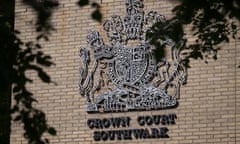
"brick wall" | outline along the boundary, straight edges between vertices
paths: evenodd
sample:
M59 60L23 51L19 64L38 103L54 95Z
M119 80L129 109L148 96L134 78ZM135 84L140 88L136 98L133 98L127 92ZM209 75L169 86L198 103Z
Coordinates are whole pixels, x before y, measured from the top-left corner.
M29 75L34 79L34 83L29 85L29 89L33 92L38 102L36 106L45 112L50 125L56 128L57 132L57 137L47 136L52 144L75 144L79 143L83 144L94 143L138 143L185 144L200 143L204 144L208 143L221 144L235 144L240 143L240 78L240 69L235 68L240 64L240 41L232 41L231 43L223 45L217 61L209 61L208 65L203 62L195 60L191 61L191 65L188 76L188 83L181 88L181 93L178 107L174 109L153 111L89 114L85 112L85 98L80 96L78 87L80 60L78 53L80 46L87 47L86 37L88 30L97 30L104 36L102 25L91 19L90 14L93 9L89 6L80 9L76 4L77 0L61 0L59 8L54 13L52 21L56 31L51 34L50 41L42 43L45 52L51 55L56 65L46 70L57 85L51 84L45 84L41 82L35 73L29 71ZM106 141L95 142L93 139L93 131L88 126L86 121L90 118L105 118L126 116L131 118L131 128L141 128L136 121L138 115L160 115L169 113L176 113L177 117L176 124L167 126L169 130L169 138L151 139L141 139ZM16 29L21 30L21 38L26 41L35 39L36 34L34 30L34 26L30 23L36 19L32 10L19 2L20 0L16 2ZM104 21L112 15L116 15L125 16L125 2L122 0L102 0L101 9ZM145 11L155 10L169 18L171 17L171 10L175 3L167 0L145 0L144 5ZM18 144L22 144L27 143L23 137L22 124L12 123L11 143ZM160 127L154 125L151 127Z

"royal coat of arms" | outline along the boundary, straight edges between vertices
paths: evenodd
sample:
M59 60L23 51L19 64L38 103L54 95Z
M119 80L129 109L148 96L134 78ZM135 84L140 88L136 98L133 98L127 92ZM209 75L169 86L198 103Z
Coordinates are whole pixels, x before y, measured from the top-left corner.
M126 15L123 17L116 15L113 16L104 22L103 27L109 41L109 45L105 43L99 32L95 31L90 31L87 37L87 41L90 48L80 48L79 53L81 60L80 76L79 85L80 94L86 97L86 112L117 112L139 110L144 110L163 109L176 107L178 104L180 86L186 82L187 78L187 71L185 67L182 63L182 59L180 55L182 49L174 49L175 43L170 41L163 41L158 44L168 44L169 54L168 58L164 58L157 62L155 60L153 54L155 47L148 42L145 36L146 32L151 26L157 22L163 23L166 22L165 17L154 11L150 11L146 15L143 10L144 6L142 0L126 0Z

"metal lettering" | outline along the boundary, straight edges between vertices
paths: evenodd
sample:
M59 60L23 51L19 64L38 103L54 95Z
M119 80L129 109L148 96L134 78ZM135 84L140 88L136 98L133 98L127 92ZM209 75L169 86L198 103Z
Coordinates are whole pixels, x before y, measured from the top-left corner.
M175 124L176 114L169 114L167 115L163 114L165 115L161 115L145 116L139 116L137 120L137 121L140 126L144 126L146 125L150 126L154 124L157 125L161 124L162 125L171 125Z

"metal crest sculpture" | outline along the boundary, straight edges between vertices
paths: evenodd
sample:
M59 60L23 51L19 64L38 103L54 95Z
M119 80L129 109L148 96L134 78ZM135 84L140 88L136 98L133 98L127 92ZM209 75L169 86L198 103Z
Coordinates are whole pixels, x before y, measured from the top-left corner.
M151 11L145 15L143 9L144 5L142 0L126 0L126 14L123 18L117 15L113 16L103 24L103 28L107 35L109 41L109 45L104 43L103 39L97 31L90 31L87 37L87 41L91 49L91 51L85 48L80 48L79 54L81 62L79 86L80 94L86 97L86 112L113 112L139 110L163 109L176 107L178 102L180 86L186 82L187 76L187 71L182 63L182 59L180 56L181 50L172 48L175 46L174 42L168 41L162 41L160 44L166 43L170 49L170 59L164 58L158 63L154 61L153 52L155 47L149 44L145 37L146 32L154 23L159 22L163 23L166 22L165 17L153 11ZM128 44L131 40L132 44Z

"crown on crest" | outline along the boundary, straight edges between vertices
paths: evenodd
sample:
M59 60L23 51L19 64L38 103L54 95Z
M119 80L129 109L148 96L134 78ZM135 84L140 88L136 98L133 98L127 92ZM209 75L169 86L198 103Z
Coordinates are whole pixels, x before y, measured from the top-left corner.
M122 19L121 16L115 15L114 15L109 19L104 22L103 27L111 44L111 45L115 45L119 43L121 44L125 44L130 40L143 40L145 39L145 35L144 35L147 29L157 22L165 22L165 16L161 15L154 11L151 11L145 15L144 12L143 8L144 8L143 0L126 0L125 4L126 8L126 14ZM87 38L90 45L92 45L92 41L97 37L101 39L101 38L98 32L92 31L91 31L88 36Z

